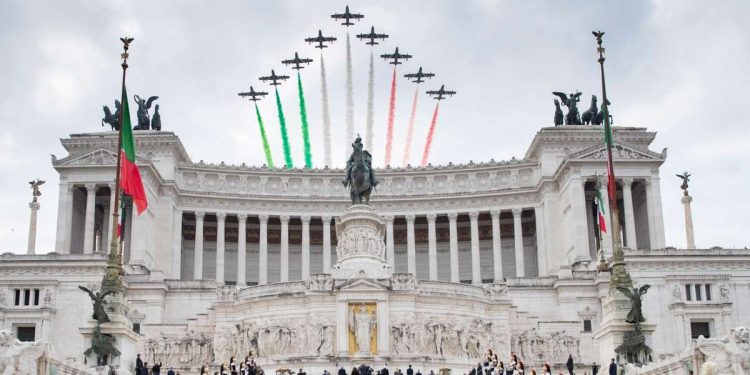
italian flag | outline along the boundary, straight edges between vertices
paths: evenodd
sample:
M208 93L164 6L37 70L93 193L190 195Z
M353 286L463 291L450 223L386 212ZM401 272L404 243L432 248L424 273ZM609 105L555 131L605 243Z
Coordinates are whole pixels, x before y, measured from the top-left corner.
M607 151L608 159L607 163L608 191L610 201L616 200L616 184L613 166L613 160L610 159L612 144L613 146L613 136L611 128L609 124L607 107L603 102L602 107L602 111L604 114L604 124L605 122L604 131L605 143Z
M121 129L122 140L121 151L120 187L122 188L124 194L131 196L139 214L146 210L148 204L146 195L139 170L136 164L136 154L129 109L127 93L123 85L123 109L123 119Z
M596 193L598 218L599 228L602 233L607 233L605 218L606 211L605 210L601 193L602 192L597 188Z

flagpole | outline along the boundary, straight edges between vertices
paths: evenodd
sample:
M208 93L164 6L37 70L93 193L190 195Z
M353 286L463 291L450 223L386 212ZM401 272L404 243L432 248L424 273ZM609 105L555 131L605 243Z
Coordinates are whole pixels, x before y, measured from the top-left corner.
M119 207L121 192L120 186L122 135L124 112L126 110L125 85L126 72L128 67L127 60L129 56L128 51L129 45L133 40L133 38L124 37L119 39L123 42L122 65L122 80L121 109L118 121L119 123L118 139L116 152L117 156L115 183L114 209L112 213L113 219L112 223L119 224ZM102 292L111 290L117 292L122 292L123 288L121 279L122 271L122 264L117 231L117 225L113 225L112 231L106 271L102 283Z
M613 260L610 281L610 289L614 291L617 286L632 286L632 281L625 267L621 236L621 230L619 222L619 211L616 196L616 179L614 171L611 142L611 137L609 142L605 141L607 150L608 185L610 212L610 222L612 223L613 251ZM598 44L597 51L599 55L598 61L600 65L602 92L602 109L603 115L605 140L612 134L609 117L604 68L604 55L605 49L602 45L602 38L605 32L597 31L592 31Z

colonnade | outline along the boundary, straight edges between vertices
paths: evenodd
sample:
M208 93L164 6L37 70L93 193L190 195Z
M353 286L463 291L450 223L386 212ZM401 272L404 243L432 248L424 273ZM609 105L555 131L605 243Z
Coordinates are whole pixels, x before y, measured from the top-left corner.
M470 225L471 283L480 285L483 281L480 270L481 263L480 259L479 211L453 212L444 214L430 213L423 215L427 220L428 233L428 279L438 281L437 238L436 223L439 215L447 215L449 230L450 282L461 282L459 275L459 251L458 220L459 214L468 214ZM238 285L247 285L246 266L247 252L246 225L249 214L245 213L208 212L216 217L216 265L215 280L219 283L226 282L225 268L226 258L225 230L227 216L236 216L238 225L236 281ZM258 285L269 284L269 255L268 230L269 215L255 215L258 220ZM192 279L198 280L204 279L204 234L206 211L185 211L195 215L194 259ZM515 277L526 277L526 269L522 225L522 216L524 208L509 209L513 219L515 267ZM289 263L290 244L289 239L289 224L291 217L287 215L276 216L280 224L279 242L279 282L290 282ZM492 225L492 251L493 281L501 283L503 279L500 220L501 210L497 209L489 211ZM407 273L417 274L415 223L417 215L410 214L402 216L406 223L406 253ZM310 223L313 217L304 215L298 217L301 224L301 277L304 281L310 277ZM323 232L322 250L323 272L328 274L331 269L332 253L331 228L332 216L316 216L322 220ZM396 263L396 245L394 239L394 222L397 216L389 215L384 217L386 228L386 261L395 271ZM534 211L537 236L537 251L544 253L544 236L538 234L543 228L542 212L541 207L528 208ZM174 236L173 250L173 264L180 264L182 253L182 234ZM182 220L183 211L178 210L176 217ZM182 226L181 220L177 225Z

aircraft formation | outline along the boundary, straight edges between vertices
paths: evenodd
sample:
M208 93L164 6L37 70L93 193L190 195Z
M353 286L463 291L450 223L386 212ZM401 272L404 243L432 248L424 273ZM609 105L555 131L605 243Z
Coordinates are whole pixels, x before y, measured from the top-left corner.
M323 50L338 40L335 36L325 36L320 28L316 34L303 40L320 51L321 83L321 93L323 109L323 125L325 156L325 166L331 165L330 114L328 108L327 86ZM310 57L300 57L300 53L295 50L293 58L281 60L282 64L297 72L297 80L305 159L305 168L312 168L312 157L301 70L314 61ZM391 165L391 159L395 112L397 67L413 58L411 54L402 52L397 45L394 52L381 54L380 57L393 67L386 140L385 165ZM366 16L352 12L347 5L343 13L333 13L330 17L347 28L346 42L347 52L347 138L351 138L353 134L352 73L349 27L354 26ZM284 152L285 168L294 167L283 108L279 95L279 86L292 77L284 74L278 74L272 68L270 75L260 76L259 80L272 86L274 89ZM417 85L411 108L404 152L403 165L409 164L415 115L421 84L434 77L434 73L425 72L422 66L415 72L402 75ZM422 155L422 166L426 165L428 160L437 118L439 102L457 93L446 89L444 83L439 89L423 91L428 95L436 99L438 104L435 108ZM256 90L250 85L250 91L237 93L239 96L253 102L255 105L266 157L266 165L270 167L274 165L260 112L256 103L270 93ZM367 119L367 146L371 149L374 129L373 111L374 56L371 52L370 61ZM376 32L375 27L371 26L369 32L356 34L356 38L372 48L391 36L387 34ZM353 139L345 139L348 144Z

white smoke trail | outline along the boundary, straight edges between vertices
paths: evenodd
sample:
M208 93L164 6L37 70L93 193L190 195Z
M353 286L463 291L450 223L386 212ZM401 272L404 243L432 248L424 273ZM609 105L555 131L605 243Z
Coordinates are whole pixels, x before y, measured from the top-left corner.
M369 72L368 88L367 111L366 133L366 137L365 141L367 150L373 150L374 126L374 57L373 52L371 49Z
M353 92L352 63L350 39L349 33L347 31L346 50L346 108L346 139L344 145L345 158L348 158L350 151L348 146L354 139L354 105Z
M321 52L320 58L321 68L321 88L323 127L324 145L325 165L332 167L331 144L331 120L330 115L326 73L322 50Z

